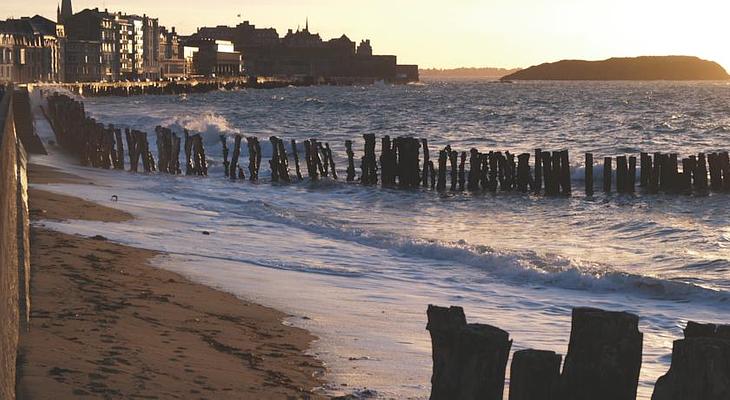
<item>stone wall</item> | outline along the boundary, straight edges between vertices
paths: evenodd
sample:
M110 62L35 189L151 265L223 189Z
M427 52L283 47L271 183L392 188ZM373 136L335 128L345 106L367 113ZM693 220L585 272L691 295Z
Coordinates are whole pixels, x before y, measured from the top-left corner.
M19 331L24 326L29 314L29 285L28 228L26 153L16 134L12 102L10 98L12 90L8 90L0 103L0 321L0 399L15 400L16 366Z

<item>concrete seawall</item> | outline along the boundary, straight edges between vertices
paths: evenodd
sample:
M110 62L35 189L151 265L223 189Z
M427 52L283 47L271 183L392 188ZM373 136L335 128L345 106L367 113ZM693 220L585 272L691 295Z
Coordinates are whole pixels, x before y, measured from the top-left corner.
M0 398L9 400L15 399L16 371L19 332L27 326L30 307L29 280L30 276L29 253L29 216L27 198L27 156L23 145L18 138L16 127L16 116L13 110L12 89L8 89L0 102L0 322Z

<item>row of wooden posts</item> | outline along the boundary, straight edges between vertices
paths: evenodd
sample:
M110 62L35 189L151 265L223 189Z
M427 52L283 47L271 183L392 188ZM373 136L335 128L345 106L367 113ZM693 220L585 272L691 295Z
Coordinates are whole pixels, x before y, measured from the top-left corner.
M360 160L360 177L357 176L355 154L352 140L345 140L347 160L346 179L349 183L358 180L363 184L407 188L423 187L443 191L510 191L569 197L573 191L569 151L534 150L534 154L527 153L515 154L497 151L481 152L477 149L459 152L447 145L438 152L437 166L431 161L428 140L409 137L381 137L380 156L376 155L376 138L374 134L364 134L364 153ZM84 104L64 95L48 95L48 115L61 145L78 155L82 164L103 168L124 169L124 153L121 130L111 125L106 126L85 115ZM647 193L703 193L730 190L730 158L726 152L693 155L681 160L681 173L677 154L641 153L639 184ZM272 181L286 183L304 180L304 173L312 182L324 177L339 178L330 144L313 139L304 141L305 171L300 170L299 148L295 140L289 141L291 156L287 151L284 140L271 135L272 158L269 162ZM131 172L137 172L140 158L145 172L158 171L173 174L183 174L179 161L182 140L170 128L156 127L158 155L157 166L150 150L146 133L129 129L125 130ZM603 191L609 193L614 189L619 193L635 193L637 158L632 156L604 157L603 170ZM184 131L185 175L207 175L208 165L202 136ZM238 134L234 136L232 154L228 146L228 136L221 135L224 175L233 180L246 180L245 169L238 164L244 136ZM246 136L249 157L248 180L258 181L262 154L259 138ZM585 192L588 197L594 194L594 161L592 153L585 153ZM294 164L294 174L289 170L290 155Z
M530 349L518 351L513 354L510 370L509 400L636 400L642 360L643 336L638 327L639 316L625 312L614 312L591 308L574 308L572 314L572 325L568 349L564 364L561 356L552 351ZM430 305L427 311L427 329L431 335L433 364L431 400L503 399L506 369L512 345L508 332L494 326L483 324L468 324L462 307L441 307ZM670 370L656 382L651 400L730 400L730 325L701 324L689 321L684 332L684 338L674 342Z

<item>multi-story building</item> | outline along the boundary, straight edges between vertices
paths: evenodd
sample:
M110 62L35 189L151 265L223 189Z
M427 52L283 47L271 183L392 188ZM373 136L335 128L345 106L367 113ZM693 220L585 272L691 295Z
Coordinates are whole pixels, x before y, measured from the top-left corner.
M97 53L101 55L101 80L110 81L117 81L120 77L120 66L119 39L118 26L116 22L116 16L106 11L101 11L97 9L86 9L64 19L69 48L73 47L75 51L90 50L88 55L79 54L71 60L67 55L66 68L76 71L83 70L83 66L72 64L84 59L93 59ZM99 43L99 50L93 48L93 42ZM72 42L81 42L75 44Z
M161 78L168 79L177 79L185 77L185 61L183 55L183 50L180 39L173 26L170 32L164 27L160 27L159 48L159 56L160 72Z
M19 83L60 81L63 77L63 66L60 58L63 53L63 37L58 35L63 33L63 29L54 22L38 16L32 18L12 19L0 22L0 82L14 82Z
M103 58L101 52L101 45L99 41L69 40L66 45L65 54L65 82L97 82L102 80L104 67L103 64Z
M234 49L234 45L231 41L204 39L195 41L195 50L190 46L185 48L192 50L192 61L194 74L210 77L222 77L241 76L243 72L242 54Z

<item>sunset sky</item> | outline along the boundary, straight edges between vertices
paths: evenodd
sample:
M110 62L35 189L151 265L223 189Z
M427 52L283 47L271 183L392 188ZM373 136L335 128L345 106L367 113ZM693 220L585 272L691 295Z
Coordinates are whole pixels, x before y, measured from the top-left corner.
M288 28L303 27L306 16L310 21L310 31L318 32L326 39L346 33L352 40L371 39L376 54L398 54L400 63L416 63L424 67L490 66L497 67L522 67L566 58L581 59L601 59L613 56L660 55L694 55L719 62L730 71L730 25L727 21L730 6L723 0L496 0L252 0L241 1L221 0L192 1L188 0L73 0L74 10L97 7L156 16L164 26L176 26L181 33L190 34L199 26L236 23L245 19L261 27L275 27L282 36ZM33 1L5 0L0 3L0 18L39 14L55 18L56 2L44 0Z

